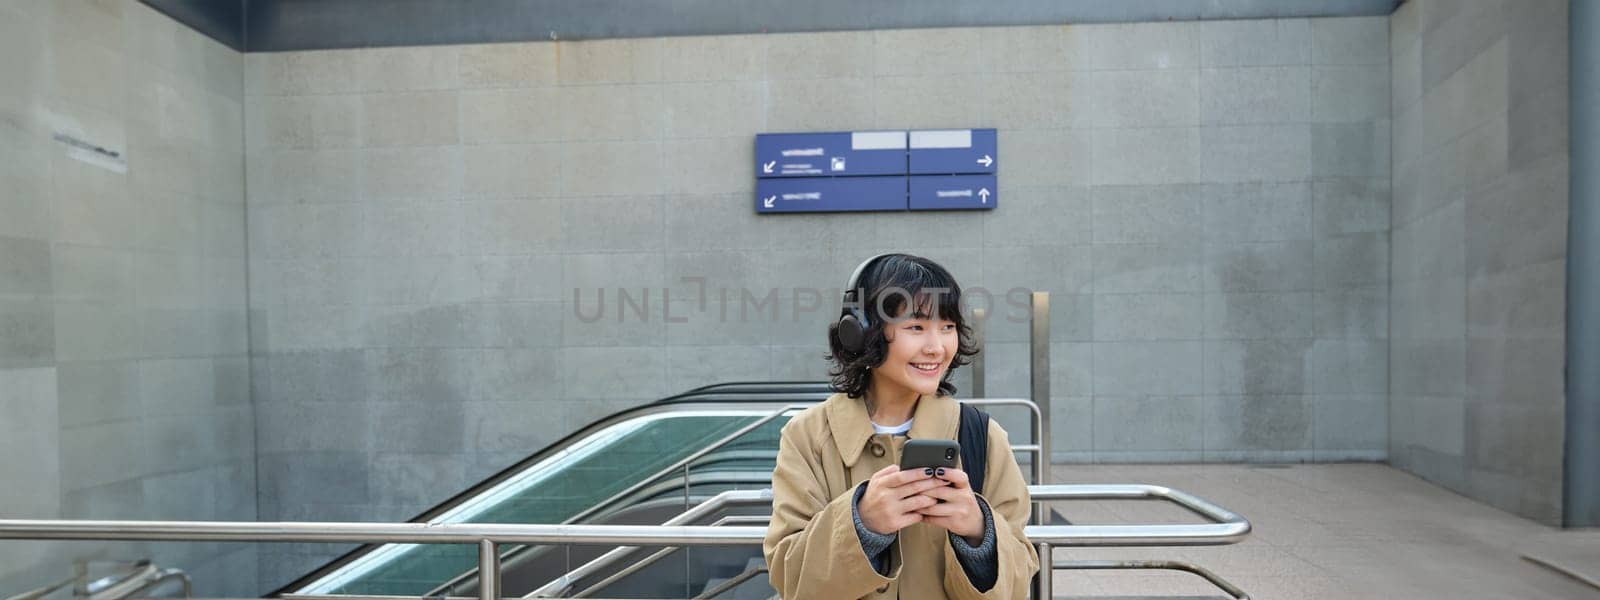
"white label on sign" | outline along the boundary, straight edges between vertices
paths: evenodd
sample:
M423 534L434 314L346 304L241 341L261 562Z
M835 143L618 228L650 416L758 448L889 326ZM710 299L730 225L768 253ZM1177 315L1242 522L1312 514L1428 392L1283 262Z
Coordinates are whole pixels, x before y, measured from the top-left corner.
M936 196L940 198L972 197L974 192L970 189L961 189L959 190L936 190Z
M786 157L795 156L821 156L825 154L824 148L817 148L784 149L781 153L781 155Z
M822 195L821 192L806 192L802 193L789 193L781 195L783 200L820 200Z
M852 150L902 150L906 148L906 132L900 131L881 131L877 132L851 132L851 144Z
M914 149L959 148L970 148L972 144L972 131L968 130L937 130L915 131L910 132L910 147Z

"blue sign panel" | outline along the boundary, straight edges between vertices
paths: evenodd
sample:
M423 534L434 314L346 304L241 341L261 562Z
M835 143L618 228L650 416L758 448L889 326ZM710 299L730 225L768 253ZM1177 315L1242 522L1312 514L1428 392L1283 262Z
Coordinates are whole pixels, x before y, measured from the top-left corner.
M907 133L903 131L870 131L862 132L760 134L756 136L756 172L758 178L852 176L905 174L907 168L906 145Z
M958 176L911 176L910 181L908 206L910 210L981 210L994 208L998 201L995 175L962 175Z
M940 130L910 131L909 136L909 172L914 175L919 174L994 174L998 167L997 137L995 129L971 129L967 130Z
M906 210L907 178L903 176L887 177L815 178L785 178L761 179L757 181L756 208L758 213L862 211Z

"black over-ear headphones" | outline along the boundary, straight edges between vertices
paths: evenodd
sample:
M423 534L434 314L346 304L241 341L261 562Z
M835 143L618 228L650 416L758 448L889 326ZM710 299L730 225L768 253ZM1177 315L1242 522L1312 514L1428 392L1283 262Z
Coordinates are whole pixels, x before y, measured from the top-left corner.
M861 276L875 261L895 253L885 253L873 256L860 263L851 274L843 292L843 301L841 315L836 329L841 346L853 353L860 354L865 348L866 332L870 323L867 317L867 307L863 306L864 298L859 288Z

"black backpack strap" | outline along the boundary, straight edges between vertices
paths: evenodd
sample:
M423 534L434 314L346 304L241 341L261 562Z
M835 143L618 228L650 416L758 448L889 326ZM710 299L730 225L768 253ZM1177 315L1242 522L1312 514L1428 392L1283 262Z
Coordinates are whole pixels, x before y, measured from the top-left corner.
M962 468L968 476L970 485L975 493L982 493L985 478L988 453L988 444L989 414L962 402L959 422L958 439Z

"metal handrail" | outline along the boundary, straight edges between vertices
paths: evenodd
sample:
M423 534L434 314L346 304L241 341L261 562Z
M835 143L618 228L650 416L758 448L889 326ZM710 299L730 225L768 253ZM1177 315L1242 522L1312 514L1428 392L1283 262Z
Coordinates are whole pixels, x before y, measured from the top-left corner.
M687 508L689 483L688 468L693 462L716 451L764 425L773 421L794 410L803 410L816 403L787 404L760 417L755 421L669 465L565 520L568 524L582 521L609 508L618 501L635 493L653 484L662 478L679 470L685 470L684 484L685 502ZM443 595L445 591L453 589L462 582L474 577L479 571L475 569L470 569L465 572L436 587L427 594L428 596Z
M740 407L746 408L752 416L760 415L757 409L794 402L816 402L826 398L827 382L748 382L718 384L695 389L648 404L618 412L588 424L522 460L469 487L409 520L419 522L435 519L466 500L479 495L531 467L560 454L564 449L598 432L627 421L663 414L699 410L738 411ZM273 595L300 589L355 561L376 547L368 545L357 548L276 590ZM746 402L748 396L760 396L760 402ZM741 401L736 404L725 403L736 399Z
M179 541L477 544L479 548L480 600L499 600L499 544L590 544L644 546L675 546L760 545L764 540L766 527L504 524L464 524L293 522L116 521L85 520L0 520L0 539L51 539ZM1160 485L1048 485L1028 487L1031 495L1039 500L1160 498L1170 500L1217 523L1166 525L1033 525L1025 528L1028 538L1049 556L1049 548L1058 546L1226 545L1242 541L1252 529L1247 519L1196 496ZM1048 584L1050 569L1041 569L1040 578Z
M662 523L662 526L677 526L696 521L716 513L729 505L771 503L773 493L769 490L738 490L723 492ZM601 569L614 563L637 550L638 546L625 546L616 548L576 568L535 590L523 597L541 597L562 592L571 587L573 583L597 572Z
M686 508L688 504L690 478L689 469L694 462L738 440L747 434L793 411L809 408L818 403L796 403L783 406L768 413L713 443L662 469L565 520L564 524L580 522L602 512L619 501L679 470L684 471L684 491ZM1048 461L1042 456L1043 422L1041 410L1032 400L1023 398L976 398L959 401L976 406L1023 406L1030 410L1033 444L1012 446L1014 452L1031 452L1033 456L1032 464L1035 482L1044 481ZM429 591L428 596L440 596L475 576L477 570L469 569ZM520 549L513 549L504 559L517 560ZM1036 503L1034 513L1042 512L1042 504Z

